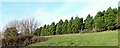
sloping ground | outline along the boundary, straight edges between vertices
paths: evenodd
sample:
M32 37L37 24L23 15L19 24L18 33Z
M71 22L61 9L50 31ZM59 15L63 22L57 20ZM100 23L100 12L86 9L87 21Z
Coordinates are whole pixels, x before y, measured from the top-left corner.
M52 37L54 38L50 38L48 41L36 43L28 46L118 46L118 31L116 30L114 31L109 31L101 32L91 33L79 34L81 33L75 34L71 34L63 35L49 36Z

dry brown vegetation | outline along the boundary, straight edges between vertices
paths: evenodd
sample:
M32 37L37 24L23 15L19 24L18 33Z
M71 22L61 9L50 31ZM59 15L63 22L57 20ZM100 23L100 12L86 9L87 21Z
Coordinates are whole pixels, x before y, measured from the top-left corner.
M48 40L48 38L47 37L43 37L31 36L18 36L20 37L12 38L3 38L2 41L2 46L25 46L29 44L31 44L37 42L42 42Z

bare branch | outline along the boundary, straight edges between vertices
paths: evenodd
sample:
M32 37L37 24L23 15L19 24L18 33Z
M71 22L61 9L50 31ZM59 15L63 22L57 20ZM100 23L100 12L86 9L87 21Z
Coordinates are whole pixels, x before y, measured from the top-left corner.
M18 31L22 33L22 34L26 34L27 33L31 35L32 35L34 31L38 26L38 22L33 18L29 18L31 19L23 19L19 21L20 20L15 20L8 23L8 26L7 24L5 28L14 27L16 27Z

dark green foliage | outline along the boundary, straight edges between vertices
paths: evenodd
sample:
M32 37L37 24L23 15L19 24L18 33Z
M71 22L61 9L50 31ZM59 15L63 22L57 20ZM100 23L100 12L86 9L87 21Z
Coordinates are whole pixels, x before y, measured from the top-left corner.
M72 25L73 17L70 18L72 19L68 22L67 29L68 34L69 33L73 33L72 30Z
M62 34L77 33L82 32L88 32L86 31L90 32L97 31L98 32L106 30L112 30L117 28L118 30L120 28L120 24L119 20L120 16L119 17L120 12L119 14L120 10L120 8L119 6L117 10L117 8L113 8L113 10L110 6L107 10L103 10L103 12L99 11L99 13L98 11L94 18L89 14L88 15L84 21L83 23L83 18L79 18L78 16L74 18L72 16L70 20L68 20L66 19L64 23L61 19L56 25L55 25L54 21L51 25L46 25L48 26L44 25L43 27L36 29L34 34L40 36L41 35L45 35L43 36L47 35L51 35Z
M90 14L89 14L84 21L85 23L85 29L89 29L92 30L93 28L93 23L94 23L92 15L91 17Z
M39 37L41 35L41 31L42 27L38 28L37 28L34 33L34 35L38 35Z
M62 27L62 31L60 31L64 34L67 34L68 33L67 30L68 20L65 20L65 22L63 22Z
M79 18L78 16L73 20L72 25L72 32L74 33L78 33L82 30L83 24L83 18Z
M47 33L45 33L46 29L46 25L44 25L44 26L41 30L41 36L43 36Z
M95 28L97 31L108 30L112 30L116 28L116 23L115 19L116 21L116 16L118 12L117 8L113 8L113 10L110 6L105 12L105 10L102 12L98 12L94 19L94 22Z
M50 35L50 31L49 33L50 29L48 24L45 29L45 35Z
M94 20L94 24L96 31L100 31L105 30L105 26L104 17L104 13L103 13L99 11L95 17Z
M118 7L118 11L120 11L120 7Z
M63 21L61 19L56 25L56 34L64 34L60 31L62 31L62 27Z
M57 33L55 32L56 28L54 21L50 26L50 32L49 30L50 34L51 35L55 35Z
M105 21L105 25L106 29L111 30L109 29L114 29L116 27L114 27L116 23L115 22L117 11L116 7L115 9L112 9L110 6L105 13L104 16Z

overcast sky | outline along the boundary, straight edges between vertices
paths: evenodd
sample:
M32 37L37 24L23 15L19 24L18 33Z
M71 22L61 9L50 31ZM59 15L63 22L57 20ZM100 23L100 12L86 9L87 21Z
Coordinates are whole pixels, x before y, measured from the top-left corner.
M98 11L102 11L107 9L108 7L117 8L118 6L118 4L119 0L58 0L60 1L56 0L28 0L30 1L26 0L18 0L20 1L16 0L1 0L0 5L0 28L1 28L6 25L9 21L16 20L20 20L24 18L32 18L32 17L38 20L41 24L42 27L45 24L49 24L53 22L57 22L61 19L63 19L63 21L66 19L70 20L69 19L73 16L74 18L77 14L79 17L83 17L85 20L85 17L89 14L93 15L91 16L95 16L95 15Z

